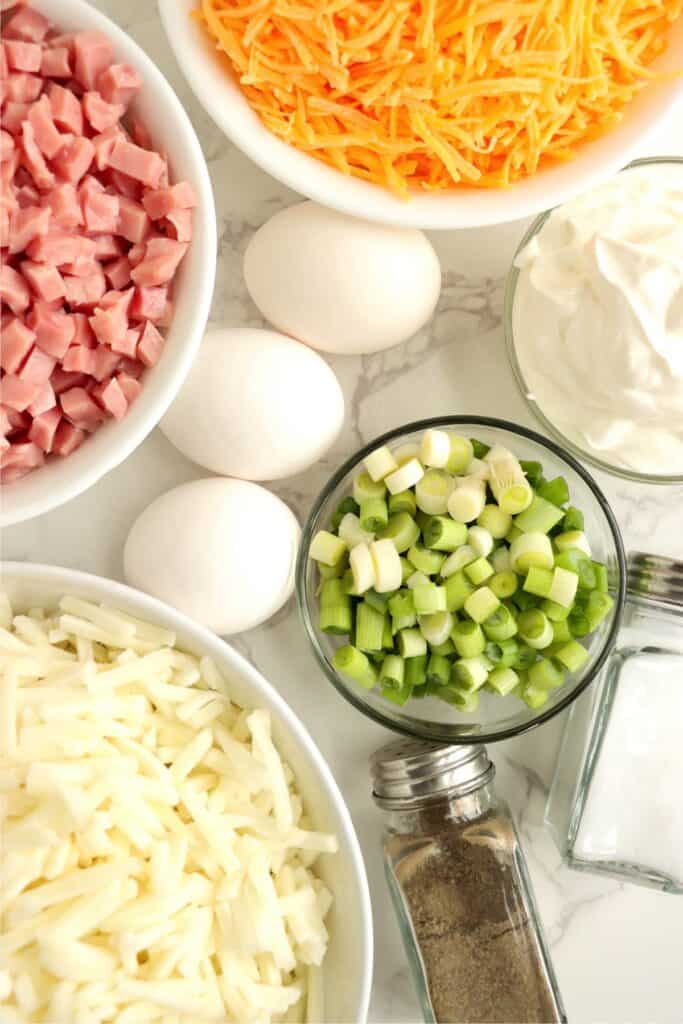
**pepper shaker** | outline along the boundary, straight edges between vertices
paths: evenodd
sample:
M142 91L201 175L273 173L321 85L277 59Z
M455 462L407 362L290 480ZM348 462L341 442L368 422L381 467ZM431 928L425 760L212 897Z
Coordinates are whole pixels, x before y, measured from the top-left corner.
M383 846L386 874L424 1016L427 1024L446 1024L563 1022L566 1017L534 902L519 838L506 803L496 796L493 785L495 769L483 746L449 746L400 739L381 748L371 759L375 802L384 810Z

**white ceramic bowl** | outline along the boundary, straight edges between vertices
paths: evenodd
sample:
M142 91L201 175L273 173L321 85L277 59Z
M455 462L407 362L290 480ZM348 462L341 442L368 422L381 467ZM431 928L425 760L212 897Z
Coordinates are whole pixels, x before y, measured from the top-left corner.
M573 162L548 169L506 190L457 189L446 193L420 194L405 203L382 188L347 176L301 152L269 133L253 112L230 74L228 61L216 51L200 25L188 16L198 0L157 0L168 39L191 88L214 121L241 150L268 173L296 191L324 205L367 220L426 229L457 229L507 222L542 212L599 183L641 152L644 138L665 118L683 92L683 79L674 79L645 91L628 107L621 125L603 138L587 145ZM671 46L661 63L662 68L679 70L683 64L683 18L673 34Z
M47 464L24 478L0 489L0 527L35 517L75 497L124 460L155 427L181 387L202 338L212 299L216 259L216 224L212 188L202 150L190 120L169 83L144 51L123 31L84 0L35 0L34 6L63 29L99 29L112 39L116 58L137 68L145 84L131 107L150 130L156 146L167 152L174 180L189 180L196 192L199 202L194 214L194 238L175 281L174 294L175 309L162 355L157 365L145 374L143 391L122 422L108 421L74 453L64 459L49 460Z
M309 734L276 690L230 646L166 605L124 585L103 578L62 568L35 564L0 562L0 586L8 593L15 608L25 610L32 606L53 606L62 595L69 594L110 605L175 632L180 647L196 655L210 655L227 681L230 696L242 706L267 708L272 715L274 739L293 769L314 827L337 834L340 846L338 854L320 858L320 874L335 896L328 922L331 940L324 964L326 1020L314 1024L362 1024L366 1020L371 986L373 951L372 918L368 886L361 852L347 808L331 772Z

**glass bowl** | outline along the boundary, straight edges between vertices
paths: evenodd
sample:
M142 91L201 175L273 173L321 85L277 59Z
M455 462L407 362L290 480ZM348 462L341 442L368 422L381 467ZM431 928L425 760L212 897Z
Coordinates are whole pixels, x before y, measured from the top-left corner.
M603 665L615 641L623 611L626 573L624 551L618 525L602 492L587 471L558 445L530 430L502 420L480 417L452 416L422 420L384 434L361 449L337 470L316 500L304 528L296 572L296 591L300 613L317 661L336 690L355 707L380 724L406 735L450 744L485 743L512 737L547 721L571 703L591 683ZM521 459L541 461L548 479L561 474L567 479L572 502L585 513L585 529L596 559L607 563L614 607L589 640L590 657L583 669L553 691L544 707L533 711L514 696L503 697L482 692L476 713L463 713L436 698L412 699L402 708L383 699L378 692L365 690L336 671L331 660L337 647L349 641L325 634L318 628L317 570L309 555L309 544L319 529L327 529L339 501L352 492L352 481L364 458L379 446L416 442L427 428L453 429L459 434L475 437L490 445L499 444L509 448Z
M584 447L561 431L552 420L547 417L538 403L531 387L527 381L516 349L514 333L514 307L516 291L520 273L516 265L517 258L530 242L541 230L554 210L548 209L534 220L519 244L506 280L504 303L504 333L509 360L517 383L531 411L542 427L558 440L563 447L580 459L589 462L597 468L624 479L639 483L670 484L683 483L683 474L653 474L637 471L603 460L591 450ZM636 160L623 167L622 171L649 165L666 164L677 164L683 169L683 157L663 156Z

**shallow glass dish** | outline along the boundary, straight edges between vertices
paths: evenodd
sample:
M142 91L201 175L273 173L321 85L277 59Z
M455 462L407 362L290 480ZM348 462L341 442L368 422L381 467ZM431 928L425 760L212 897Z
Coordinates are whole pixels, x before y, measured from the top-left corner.
M578 458L589 462L599 469L622 478L640 483L670 484L683 483L683 474L651 474L637 471L605 461L564 434L544 412L538 403L532 389L526 379L516 349L514 331L514 306L519 274L516 264L518 256L541 230L553 211L548 209L533 221L518 246L506 281L504 301L504 329L507 352L516 381L531 411L542 426L560 442L562 446ZM663 156L636 160L625 166L622 170L656 164L677 164L683 169L683 157Z
M296 572L296 591L300 613L317 661L338 692L364 714L392 730L415 737L454 744L502 740L521 733L552 718L582 693L600 671L615 641L623 611L626 575L624 550L618 526L602 492L587 471L557 444L530 430L502 420L480 417L452 416L422 420L385 433L361 449L337 470L316 500L304 528ZM548 478L563 474L568 482L572 503L584 512L586 533L592 546L594 557L608 564L610 592L615 600L613 610L589 639L589 660L580 672L572 675L552 694L543 708L533 711L514 696L503 697L482 692L476 713L464 713L433 697L410 701L402 708L383 699L378 691L366 691L336 671L331 661L336 648L348 640L323 633L318 627L317 570L308 553L311 541L319 529L327 529L338 503L352 491L352 481L365 457L378 447L418 441L427 428L449 429L465 436L477 438L490 445L499 444L511 449L520 459L540 461Z

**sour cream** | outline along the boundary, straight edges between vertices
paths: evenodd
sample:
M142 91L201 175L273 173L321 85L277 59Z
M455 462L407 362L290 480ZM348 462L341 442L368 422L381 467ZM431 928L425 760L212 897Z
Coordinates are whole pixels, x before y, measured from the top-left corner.
M518 257L519 274L513 310L514 342L522 373L541 411L567 438L602 461L632 471L658 475L683 474L683 164L663 163L623 171L608 183L556 209Z

